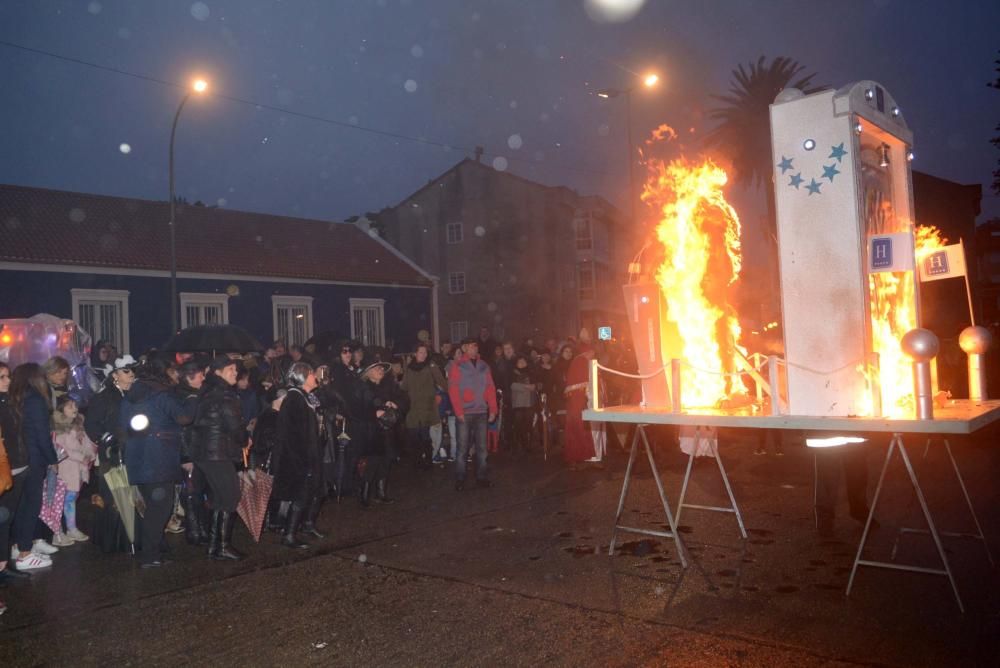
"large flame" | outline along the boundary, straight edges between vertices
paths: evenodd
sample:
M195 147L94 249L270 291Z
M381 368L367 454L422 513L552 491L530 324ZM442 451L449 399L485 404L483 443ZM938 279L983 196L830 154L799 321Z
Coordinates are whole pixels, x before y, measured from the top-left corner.
M869 274L869 295L871 306L872 350L878 354L881 407L881 415L895 418L912 417L913 409L912 361L901 352L900 342L904 334L917 326L915 289L916 271L901 273L886 272ZM947 242L935 226L916 226L915 231L916 259L918 263L934 250L943 247ZM875 413L875 407L871 406L868 415Z
M682 372L682 402L685 407L713 406L731 395L746 392L742 380L730 374L736 370L740 327L735 311L730 305L729 293L741 270L740 221L735 210L724 197L723 189L727 182L726 172L708 158L696 163L683 157L668 162L647 158L648 177L641 197L659 216L656 233L664 252L664 260L655 274L666 304L666 331L662 337L664 359L678 358L684 361ZM664 125L653 132L653 141L677 137L672 129Z

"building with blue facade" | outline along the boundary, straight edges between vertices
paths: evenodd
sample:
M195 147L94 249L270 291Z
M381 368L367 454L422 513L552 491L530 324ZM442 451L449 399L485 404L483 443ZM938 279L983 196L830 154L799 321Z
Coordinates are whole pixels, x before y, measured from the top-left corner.
M373 345L409 349L422 329L436 342L437 279L424 271L383 240L352 224L258 214L194 205L178 205L176 214L177 278L180 327L214 323L232 323L244 327L263 342L282 337L291 346L328 330ZM0 318L26 317L43 312L74 320L94 338L112 341L120 351L138 352L161 345L171 336L168 203L0 184Z

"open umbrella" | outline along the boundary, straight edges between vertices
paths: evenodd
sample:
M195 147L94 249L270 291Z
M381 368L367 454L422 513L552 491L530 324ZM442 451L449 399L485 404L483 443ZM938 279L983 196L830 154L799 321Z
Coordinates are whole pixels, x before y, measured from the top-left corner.
M163 350L167 352L237 353L260 352L264 350L260 343L248 332L241 327L234 325L198 325L183 330L174 335L164 346Z
M248 528L255 542L259 542L262 531L264 518L266 513L273 485L273 477L261 470L250 469L239 473L241 496L237 508L237 512Z
M135 532L135 499L129 482L127 473L124 465L120 464L109 469L104 475L104 479L112 495L116 507L121 517L126 534L132 546L132 550L134 554Z

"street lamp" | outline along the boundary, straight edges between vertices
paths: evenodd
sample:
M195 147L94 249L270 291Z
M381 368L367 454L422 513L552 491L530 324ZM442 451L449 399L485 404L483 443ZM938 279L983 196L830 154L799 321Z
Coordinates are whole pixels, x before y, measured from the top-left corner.
M599 90L596 94L603 99L610 99L620 97L624 97L626 109L627 145L629 191L630 219L634 225L636 219L635 204L634 169L631 115L631 94L636 85L625 89L616 89L612 88ZM653 88L659 83L659 76L654 73L648 73L642 79L642 86L646 88Z
M169 206L170 276L171 306L171 336L178 331L178 322L176 254L174 164L174 142L176 129L179 117L186 103L193 93L203 94L208 88L208 82L200 78L193 81L190 89L183 97L176 111L172 124L169 147L168 175L169 179Z

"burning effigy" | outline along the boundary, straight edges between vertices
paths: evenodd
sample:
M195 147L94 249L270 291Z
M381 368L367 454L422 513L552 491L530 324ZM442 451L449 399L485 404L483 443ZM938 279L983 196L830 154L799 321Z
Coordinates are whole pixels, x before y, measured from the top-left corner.
M712 410L745 407L775 415L902 418L914 415L913 359L900 346L906 334L920 327L919 280L934 279L925 264L955 255L935 227L915 224L909 164L914 140L896 103L879 83L865 81L808 95L794 88L782 92L771 107L778 264L780 269L781 354L755 349L744 339L736 296L743 263L740 216L726 198L727 171L710 158L681 156L666 160L646 155L647 177L641 198L655 218L656 267L644 267L641 279L625 286L625 299L643 383L644 405L680 410ZM676 140L677 134L665 124L656 130L647 145ZM965 275L955 267L944 275Z

